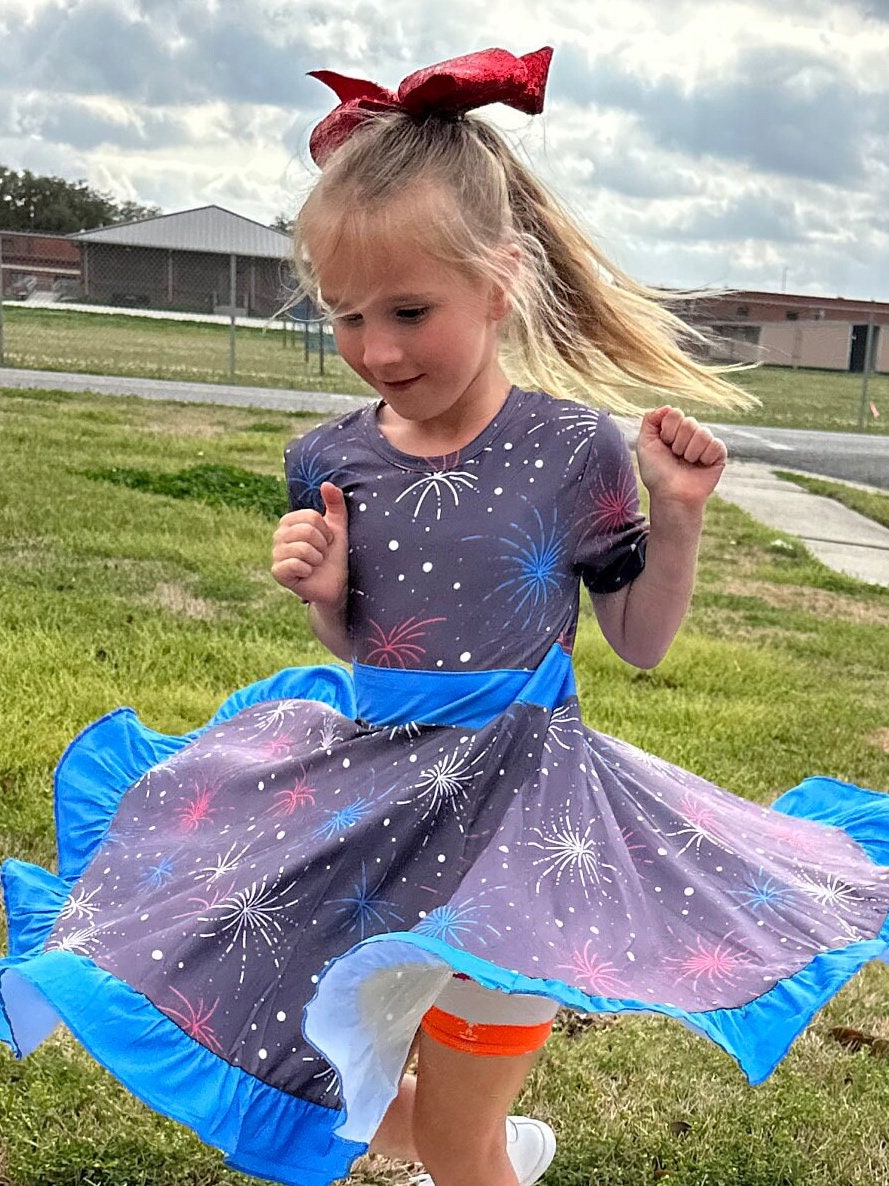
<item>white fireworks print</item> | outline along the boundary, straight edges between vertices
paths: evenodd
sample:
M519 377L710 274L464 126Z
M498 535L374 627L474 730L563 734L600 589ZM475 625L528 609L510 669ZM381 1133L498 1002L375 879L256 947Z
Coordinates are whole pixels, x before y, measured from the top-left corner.
M587 446L596 430L600 418L598 410L567 406L558 414L555 430L551 421L542 421L531 428L528 433L529 437L539 429L546 429L558 437L577 433L577 437L572 453L564 464L566 468L570 467L579 452Z
M92 955L103 927L90 924L90 925L70 931L60 937L51 939L46 946L46 951L65 951L87 956Z
M544 878L553 874L557 886L565 876L572 882L579 882L585 894L590 887L612 882L606 871L614 873L617 868L601 859L598 850L600 844L591 837L596 821L590 821L584 829L570 821L570 808L566 808L564 815L559 818L548 832L536 827L532 829L540 839L528 841L528 847L540 849L543 855L533 861L534 866L543 866L537 882L538 892Z
M59 914L59 920L76 919L84 919L91 923L98 909L96 905L92 904L92 900L99 892L100 886L87 893L84 886L80 886L73 890L66 900Z
M564 751L569 751L574 747L562 739L566 737L582 737L581 718L575 709L575 705L570 702L565 702L554 709L551 714L549 723L544 740L544 748L548 753L553 754L553 745Z
M214 864L206 866L194 873L195 880L205 881L209 884L237 869L240 863L251 847L247 843L240 852L236 852L237 841L230 846L225 854L217 854Z
M253 740L268 732L275 732L290 721L298 709L303 705L303 701L295 699L285 699L272 703L253 717L253 723L256 727L254 732L247 736L247 740Z
M836 875L826 875L822 881L806 871L802 871L795 877L801 891L823 907L831 909L840 909L853 907L865 900L857 888Z
M218 917L201 917L199 921L214 926L213 930L199 933L202 938L224 937L228 940L223 956L228 956L237 945L241 948L239 985L243 984L250 947L264 943L271 955L275 968L281 968L277 948L286 933L275 915L297 904L298 898L294 896L288 901L283 901L292 887L278 888L278 879L270 886L267 873L262 879L220 900L213 908L219 911Z
M400 802L419 802L423 808L420 818L424 820L437 816L442 810L450 810L456 815L459 829L463 832L463 826L459 817L461 810L469 803L469 791L474 780L483 776L484 768L472 769L478 766L487 753L489 746L470 761L469 757L475 738L475 734L467 742L463 751L457 750L442 757L421 771L415 785L416 794L412 799Z
M331 748L334 744L343 739L337 728L336 719L331 716L326 716L318 729L318 738L317 749L326 750Z
M301 1060L305 1063L317 1063L323 1068L312 1075L312 1081L323 1085L320 1091L322 1097L332 1094L339 1098L340 1090L339 1078L335 1069L331 1066L321 1057L305 1057Z
M459 506L461 490L474 490L478 481L478 476L465 470L454 470L438 469L424 475L405 489L395 500L396 504L412 494L417 496L412 518L417 519L428 496L433 495L435 510L435 519L440 521L444 502L443 494L449 495L455 509Z

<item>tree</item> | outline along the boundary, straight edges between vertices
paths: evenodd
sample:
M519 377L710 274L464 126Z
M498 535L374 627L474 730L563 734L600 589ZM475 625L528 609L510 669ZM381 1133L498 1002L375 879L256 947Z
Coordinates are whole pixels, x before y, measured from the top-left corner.
M129 201L119 205L111 196L90 188L84 180L69 182L59 177L36 175L27 170L19 172L0 165L0 229L65 234L144 217L150 217L162 213L158 207L144 207Z

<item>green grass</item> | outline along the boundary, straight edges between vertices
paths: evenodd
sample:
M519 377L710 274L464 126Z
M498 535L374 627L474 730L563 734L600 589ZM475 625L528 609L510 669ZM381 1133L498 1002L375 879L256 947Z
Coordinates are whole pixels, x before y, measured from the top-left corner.
M325 353L323 375L320 371L316 333L310 334L310 355L306 362L302 334L288 332L285 349L281 330L242 328L236 330L235 374L230 373L230 331L227 325L73 311L62 308L42 309L16 308L7 304L4 308L5 332L4 366L12 367L155 378L193 382L230 383L287 389L368 393L335 353Z
M121 703L132 704L154 728L180 733L204 721L232 688L290 664L326 659L306 630L302 608L268 577L272 512L259 499L236 506L209 503L200 473L216 475L215 491L239 498L244 473L278 481L282 447L312 419L260 411L0 389L0 854L53 864L51 772L68 739L84 724ZM784 547L738 509L714 499L702 549L699 585L690 619L667 659L653 673L630 670L607 650L586 610L578 633L577 670L586 720L762 802L815 771L889 790L889 735L885 694L889 677L889 592L831 573L788 538ZM561 1140L544 1186L656 1186L866 1186L889 1181L889 1064L867 1047L854 1054L831 1038L831 1026L853 1026L889 1039L889 972L874 965L839 994L766 1084L750 1090L727 1055L668 1021L639 1018L570 1027L553 1037L518 1106L552 1121ZM223 1168L218 1154L134 1100L61 1033L21 1064L0 1051L0 1185L5 1186L234 1186L247 1180ZM358 1183L405 1181L405 1172L377 1160L360 1166ZM142 474L136 487L86 476L113 467ZM180 482L172 497L160 474Z
M202 382L241 384L367 395L368 389L335 354L325 356L325 374L321 376L316 352L306 364L299 334L296 348L283 349L280 331L237 329L236 375L229 375L229 329L225 326L73 311L61 307L41 310L5 305L6 366ZM713 421L854 432L859 428L862 376L847 373L771 367L739 372L734 380L762 400L762 406L737 415L687 404L688 410ZM868 396L881 411L879 420L866 415L864 430L879 434L889 432L889 375L870 376Z
M888 528L889 528L889 496L875 491L798 473L786 471L775 471L777 476L799 486L813 494L832 499Z

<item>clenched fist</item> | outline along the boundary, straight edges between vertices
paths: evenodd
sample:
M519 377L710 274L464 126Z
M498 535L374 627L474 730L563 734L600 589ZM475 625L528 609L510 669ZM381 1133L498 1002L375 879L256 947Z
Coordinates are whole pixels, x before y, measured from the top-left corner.
M343 492L331 482L325 482L319 487L325 510L323 514L313 510L291 511L282 517L273 539L271 572L276 581L306 602L327 609L340 609L345 606L348 582L348 518Z

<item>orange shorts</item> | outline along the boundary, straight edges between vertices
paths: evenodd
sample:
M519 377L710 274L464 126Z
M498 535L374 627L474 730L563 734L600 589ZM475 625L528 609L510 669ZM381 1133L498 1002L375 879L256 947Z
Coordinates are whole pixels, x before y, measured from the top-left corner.
M424 1016L421 1025L423 1032L439 1043L456 1050L483 1056L512 1056L536 1052L543 1046L550 1033L558 1005L548 997L523 994L513 994L485 988L467 977L456 974Z

